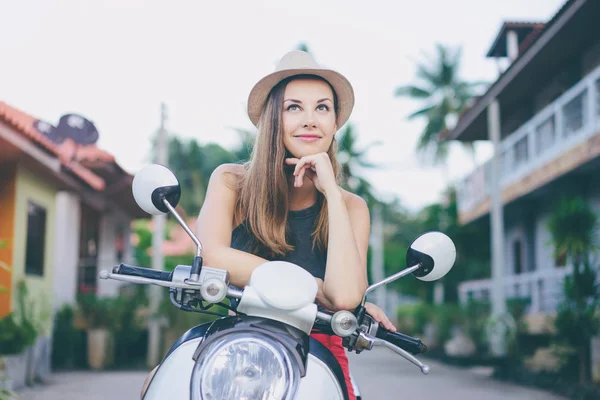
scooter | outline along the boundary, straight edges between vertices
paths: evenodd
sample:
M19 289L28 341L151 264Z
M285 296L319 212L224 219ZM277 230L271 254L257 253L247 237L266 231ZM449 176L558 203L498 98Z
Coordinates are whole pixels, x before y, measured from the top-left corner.
M243 289L230 285L228 270L203 265L201 243L175 209L182 192L175 174L160 164L150 164L137 173L132 184L133 195L138 205L149 214L156 215L171 213L195 243L197 250L191 265L178 265L170 272L122 264L100 272L100 279L111 279L138 284L151 284L169 288L170 302L179 309L187 312L214 313L208 310L216 304L235 313L195 327L184 333L172 346L157 368L142 396L146 400L164 399L213 400L320 400L347 400L350 388L346 387L342 369L333 354L324 346L309 335L315 331L340 336L347 351L358 353L378 347L388 348L420 368L424 375L431 370L414 356L427 350L420 339L384 329L364 309L368 293L390 282L410 274L423 281L433 281L441 278L454 266L456 250L451 238L440 232L428 232L417 237L406 252L406 262L409 267L367 288L361 304L353 312L345 310L335 312L319 311L315 302L318 287L313 276L301 267L291 263L279 261L266 262L254 270L248 283Z

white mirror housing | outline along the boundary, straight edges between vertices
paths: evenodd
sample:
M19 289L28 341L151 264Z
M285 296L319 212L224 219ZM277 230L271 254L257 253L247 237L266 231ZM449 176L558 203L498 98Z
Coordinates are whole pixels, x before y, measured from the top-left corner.
M132 185L132 190L134 198L140 208L149 214L156 215L167 214L169 211L162 200L166 199L172 207L176 207L180 199L181 193L181 187L174 173L164 166L159 164L150 164L142 169L135 175Z
M406 258L407 265L410 266L421 264L421 268L413 272L414 277L423 281L435 281L445 276L453 266L456 260L456 248L453 242L448 236L441 232L434 231L425 233L415 239L407 251Z

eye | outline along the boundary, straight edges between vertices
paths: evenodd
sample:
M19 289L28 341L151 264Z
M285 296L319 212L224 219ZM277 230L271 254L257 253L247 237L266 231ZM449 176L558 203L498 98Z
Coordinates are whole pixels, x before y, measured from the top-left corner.
M323 104L319 104L317 107L318 110L325 111L329 111L329 107L327 105Z
M289 111L293 111L298 110L300 109L298 105L296 104L290 104L292 105L288 106L286 110Z

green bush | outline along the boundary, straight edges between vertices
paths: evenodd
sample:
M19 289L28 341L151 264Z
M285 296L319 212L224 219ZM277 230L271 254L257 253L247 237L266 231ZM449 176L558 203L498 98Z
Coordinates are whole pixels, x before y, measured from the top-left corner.
M79 316L84 321L87 329L104 328L111 330L115 329L120 320L119 314L121 310L118 298L100 297L93 293L79 293L77 296L77 303Z
M423 335L426 325L430 323L435 325L441 345L451 338L453 328L457 327L474 340L479 350L484 351L487 347L486 342L485 325L490 313L490 306L489 302L471 300L466 305L450 304L435 305L427 303L408 304L400 306L397 310L398 325L403 332L414 336Z
M31 344L31 335L30 328L18 323L13 312L1 319L0 320L0 354L5 355L19 354L23 352L25 348Z
M432 322L436 324L438 332L438 337L439 341L442 345L451 338L453 328L456 326L463 326L468 318L464 310L458 304L442 304L434 308L433 314L434 318Z
M114 358L111 364L117 368L129 368L144 367L148 344L148 334L141 310L148 305L148 298L146 292L146 287L139 285L128 285L121 288L121 293L116 297L100 297L93 293L79 293L77 300L77 309L75 314L65 311L63 329L67 330L72 329L74 315L78 315L85 329L103 328L108 330L111 334L111 345L114 350Z
M23 281L19 281L16 286L17 290L16 302L17 304L17 311L19 315L20 323L23 329L22 333L24 336L25 346L27 347L32 345L36 340L38 333L34 320L34 308L33 303L29 300L27 284Z
M146 288L140 285L125 286L116 301L116 307L120 310L117 314L117 320L112 329L113 331L115 355L115 365L119 368L126 368L145 367L146 356L148 343L148 334L141 317L137 315L141 307L147 306L148 302L148 298L146 292Z
M16 312L11 313L0 320L0 354L19 354L26 348L34 343L38 334L35 324L33 314L33 304L28 301L28 295L27 286L24 281L19 281L16 285Z
M54 323L54 329L52 337L52 353L51 364L53 369L59 370L79 368L85 368L87 365L86 357L87 351L86 332L75 327L74 323L75 315L75 311L73 307L69 305L63 305L58 311L55 316Z
M406 304L398 307L397 312L398 324L403 333L414 336L423 334L426 324L432 320L433 316L433 310L431 306L426 303L417 303L413 304Z
M600 327L600 319L596 311L600 308L600 288L596 283L596 273L597 267L595 256L599 248L597 240L598 216L584 198L580 197L562 199L557 205L548 222L548 228L551 234L554 247L555 255L562 254L566 255L573 268L573 273L564 279L563 288L564 297L558 307L555 323L557 334L556 347L568 347L573 351L564 353L563 362L568 371L577 371L579 383L588 383L591 377L590 350L590 342L592 337L596 335ZM573 362L580 364L573 368Z

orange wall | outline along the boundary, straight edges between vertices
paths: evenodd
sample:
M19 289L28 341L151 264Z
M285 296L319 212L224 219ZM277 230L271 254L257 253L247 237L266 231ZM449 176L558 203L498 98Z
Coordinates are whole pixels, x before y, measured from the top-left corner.
M16 167L3 165L0 168L0 240L6 241L5 245L0 249L0 261L12 268L13 256L13 245L12 241L14 237L15 206L16 196L15 188L16 174ZM11 293L0 293L0 317L4 316L10 312L11 308ZM4 269L0 267L0 286L10 290L12 286L12 274Z

